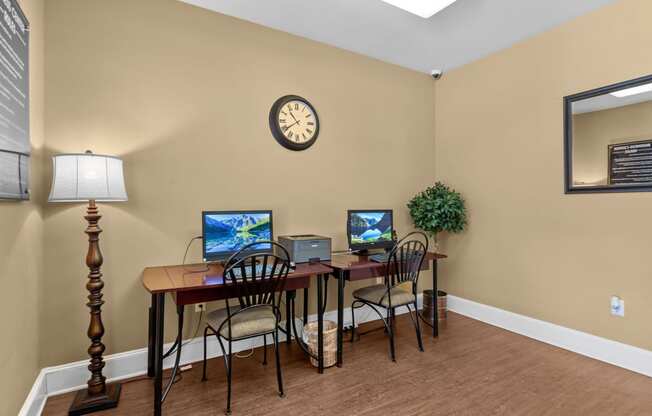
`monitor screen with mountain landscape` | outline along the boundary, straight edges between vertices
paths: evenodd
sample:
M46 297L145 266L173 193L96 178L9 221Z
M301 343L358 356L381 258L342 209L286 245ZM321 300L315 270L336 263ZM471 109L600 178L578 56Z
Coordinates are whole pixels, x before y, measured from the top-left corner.
M360 249L389 247L393 244L392 235L393 225L392 210L356 210L348 212L348 235L350 248L355 250Z
M272 240L273 236L271 211L240 211L236 212L203 212L203 237L204 261L224 260L248 244L266 240ZM252 252L270 250L270 244L260 244L252 247Z

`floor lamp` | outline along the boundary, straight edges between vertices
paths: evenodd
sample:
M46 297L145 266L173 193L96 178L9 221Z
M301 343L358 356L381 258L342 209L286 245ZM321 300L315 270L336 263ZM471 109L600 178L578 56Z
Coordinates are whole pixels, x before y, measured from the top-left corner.
M89 368L91 376L87 383L87 389L78 392L69 411L69 415L80 415L116 407L120 396L120 385L116 383L107 385L106 380L102 373L105 364L102 356L106 348L101 341L104 331L101 314L103 285L101 267L103 260L99 245L99 234L103 231L97 226L101 217L96 202L112 202L127 201L127 194L125 189L122 160L116 157L93 154L88 150L85 154L61 154L53 157L53 179L49 202L88 202L87 213L85 217L88 223L86 231L89 241L89 246L86 258L86 264L90 270L86 287L89 293L87 306L90 310L90 322L87 333L91 343L88 351L90 358Z

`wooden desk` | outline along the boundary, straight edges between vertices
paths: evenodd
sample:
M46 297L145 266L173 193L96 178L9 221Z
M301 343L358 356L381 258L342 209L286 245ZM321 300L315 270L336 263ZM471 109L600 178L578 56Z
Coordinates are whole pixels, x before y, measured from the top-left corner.
M151 293L151 302L149 320L148 365L148 376L154 377L154 416L162 415L162 404L170 390L179 368L181 354L184 306L187 305L236 297L233 286L224 282L222 265L213 264L208 266L202 264L198 265L151 267L144 269L142 280L144 288ZM307 291L312 276L317 276L318 332L318 353L316 358L318 362L318 371L323 373L323 305L322 296L323 279L333 270L324 264L316 264L299 264L294 272L289 274L286 281L286 335L289 343L293 327L295 338L303 350L309 353L297 333L294 323L294 301L297 289L304 289L304 322L307 321ZM175 343L167 353L163 352L164 334L164 315L165 297L167 293L171 294L177 306L178 322L178 331ZM162 377L163 369L163 359L176 351L176 358L169 384L163 389Z
M369 257L349 254L342 254L340 255L333 255L331 261L322 263L334 269L332 274L338 279L338 293L337 360L338 367L341 367L343 362L342 353L343 331L343 313L344 289L346 280L353 281L373 278L384 277L385 273L385 264L372 261ZM433 286L433 290L437 293L437 260L448 258L446 255L430 252L426 254L423 270L428 270L430 261L433 262L432 282ZM436 307L435 310L434 322L430 322L420 314L419 315L425 323L432 327L433 338L438 336L438 319Z

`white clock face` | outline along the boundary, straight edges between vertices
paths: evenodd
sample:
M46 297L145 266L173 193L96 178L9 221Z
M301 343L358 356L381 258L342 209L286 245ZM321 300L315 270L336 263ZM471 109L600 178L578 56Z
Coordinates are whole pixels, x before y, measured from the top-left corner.
M309 142L314 137L317 130L316 125L317 121L314 113L310 107L306 103L297 100L293 100L284 105L278 112L278 124L283 134L288 140L297 144L301 144Z

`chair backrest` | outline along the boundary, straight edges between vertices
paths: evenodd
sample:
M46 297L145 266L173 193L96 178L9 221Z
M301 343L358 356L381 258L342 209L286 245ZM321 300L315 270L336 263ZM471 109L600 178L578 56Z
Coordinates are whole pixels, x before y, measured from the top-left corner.
M259 241L245 246L238 252L234 254L226 261L224 269L224 277L225 283L234 285L241 308L267 304L277 307L278 303L275 295L283 291L290 268L289 254L284 247L273 241ZM265 243L270 246L269 251L246 254L250 249ZM257 270L255 266L261 266L262 270ZM233 271L238 270L239 276ZM273 248L277 249L275 253Z
M427 252L429 243L428 238L423 232L414 231L398 241L390 253L386 265L386 283L388 288L402 283L409 282L413 282L413 291L416 291L416 287L421 269ZM416 237L421 237L425 243L419 239Z

